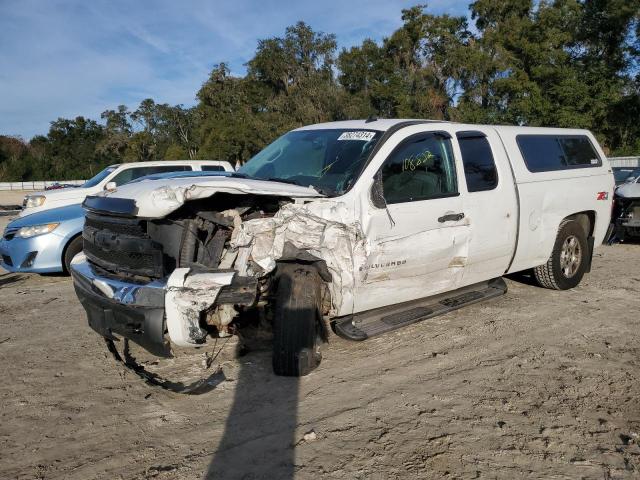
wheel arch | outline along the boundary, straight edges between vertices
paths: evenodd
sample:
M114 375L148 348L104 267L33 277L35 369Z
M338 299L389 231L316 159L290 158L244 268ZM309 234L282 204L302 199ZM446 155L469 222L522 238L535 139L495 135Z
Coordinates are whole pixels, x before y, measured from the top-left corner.
M568 217L563 218L558 227L558 231L560 227L565 221L577 221L582 227L587 237L592 237L595 229L596 216L596 212L593 210L587 210L585 211L579 212L566 216Z
M296 247L290 242L286 242L284 246L282 256L276 260L276 265L285 264L294 264L309 265L316 269L321 279L326 283L332 282L332 275L328 268L326 262L322 259L312 254L306 250L300 249Z
M72 242L77 238L82 236L82 231L80 231L70 236L66 241L61 253L61 257L60 259L63 271L64 272L66 272L65 257L69 247Z

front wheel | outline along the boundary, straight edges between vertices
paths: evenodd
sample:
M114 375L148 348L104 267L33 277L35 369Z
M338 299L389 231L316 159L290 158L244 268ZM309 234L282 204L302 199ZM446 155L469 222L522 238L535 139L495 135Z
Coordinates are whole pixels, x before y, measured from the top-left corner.
M65 274L70 274L70 268L71 262L75 256L83 250L83 239L81 235L80 235L71 240L71 241L66 247L63 258L63 266Z
M322 281L315 268L306 265L288 264L281 264L278 268L278 282L275 301L273 329L274 333L272 362L275 375L300 377L306 375L319 365L321 360L320 345L322 341L321 307L322 297Z
M590 253L586 234L582 226L577 221L566 221L561 223L551 256L545 264L534 268L534 275L538 283L545 288L564 290L573 288L579 284L583 277L588 265Z

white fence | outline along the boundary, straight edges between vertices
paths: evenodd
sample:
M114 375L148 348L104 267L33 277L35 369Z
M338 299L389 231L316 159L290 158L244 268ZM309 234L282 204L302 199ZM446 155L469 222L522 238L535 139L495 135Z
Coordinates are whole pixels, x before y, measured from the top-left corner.
M0 191L13 190L32 190L39 191L56 184L79 185L85 183L85 180L67 180L61 181L52 180L48 181L35 181L13 182L0 182Z
M611 167L640 167L640 157L611 157L607 160L609 160Z

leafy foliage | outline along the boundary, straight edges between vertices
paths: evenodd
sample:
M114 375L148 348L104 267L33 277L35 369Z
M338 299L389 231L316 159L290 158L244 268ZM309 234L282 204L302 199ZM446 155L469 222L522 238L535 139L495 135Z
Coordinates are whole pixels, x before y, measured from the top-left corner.
M260 40L244 76L232 76L226 63L217 64L196 95L198 104L190 108L160 104L145 98L133 112L123 105L101 113L101 123L81 117L53 121L47 136L36 136L29 141L0 135L0 180L67 178L87 178L108 164L131 161L190 158L222 159L241 164L283 132L305 124L367 116L429 118L467 122L588 128L596 133L608 153L640 154L640 78L638 59L640 44L640 0L476 0L470 5L469 18L430 14L426 5L402 10L403 25L380 43L368 39L353 47L338 51L335 36L315 31L303 21L287 28L283 36Z

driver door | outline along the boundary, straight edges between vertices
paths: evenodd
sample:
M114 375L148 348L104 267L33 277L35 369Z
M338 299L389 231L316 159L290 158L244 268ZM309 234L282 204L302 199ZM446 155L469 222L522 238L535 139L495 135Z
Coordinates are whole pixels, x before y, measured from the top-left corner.
M370 252L364 264L356 266L356 289L354 311L358 312L421 298L457 288L461 282L469 246L469 225L463 213L463 199L459 192L457 170L449 134L445 132L422 132L405 138L389 155L376 175L372 189L372 199L361 220Z

